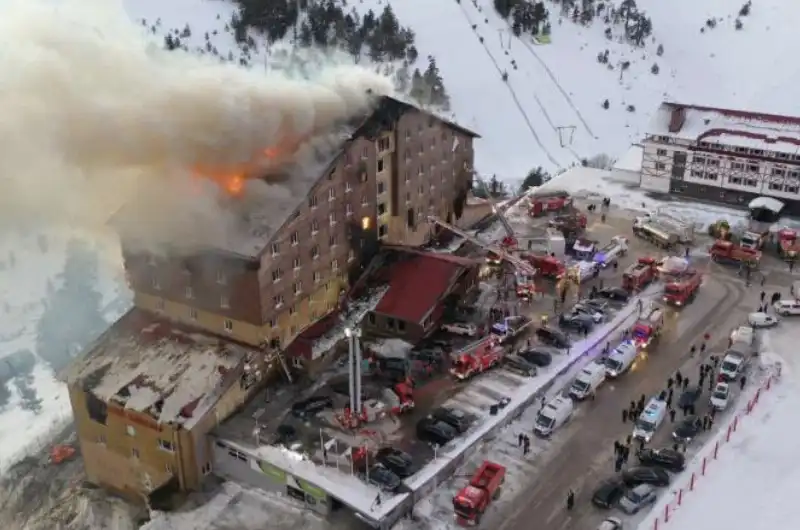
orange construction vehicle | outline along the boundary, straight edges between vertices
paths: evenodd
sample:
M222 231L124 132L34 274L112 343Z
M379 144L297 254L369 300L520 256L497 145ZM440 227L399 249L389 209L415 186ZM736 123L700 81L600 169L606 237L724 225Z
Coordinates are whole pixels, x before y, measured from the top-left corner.
M750 266L756 268L760 262L762 254L761 251L743 247L731 241L717 240L710 248L711 259L716 262Z
M781 258L788 261L796 260L800 253L800 242L798 242L798 236L797 231L787 228L783 228L777 232L778 242L778 252Z
M622 287L628 291L637 292L643 289L658 277L658 272L657 264L654 258L645 257L639 258L637 262L629 266L623 274L622 281Z
M450 371L455 378L462 381L489 370L499 365L502 358L503 351L502 347L498 344L496 337L491 336L468 346L454 355L454 360L453 365Z
M664 310L659 307L653 307L639 318L633 328L631 335L634 342L638 348L642 349L646 348L661 335L664 324Z
M564 263L554 257L547 255L523 255L522 257L528 261L532 266L536 268L540 275L545 278L556 280L563 278L566 269Z
M673 280L665 285L663 300L665 303L679 307L682 307L693 301L696 296L702 281L702 275L699 271L691 270L686 273L681 277Z
M472 477L469 483L454 496L453 503L455 518L458 524L466 526L471 526L479 524L482 516L493 500L501 494L501 488L505 478L506 467L489 461L484 461Z

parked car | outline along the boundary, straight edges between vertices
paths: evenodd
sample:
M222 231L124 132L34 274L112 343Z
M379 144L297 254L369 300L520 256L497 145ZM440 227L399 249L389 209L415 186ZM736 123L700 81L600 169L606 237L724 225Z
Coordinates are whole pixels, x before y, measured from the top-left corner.
M400 450L390 447L385 447L380 449L376 452L375 459L378 463L384 466L401 478L407 478L413 474L413 460L410 455Z
M462 410L452 407L440 407L432 411L431 417L447 424L457 431L457 433L462 434L468 430L474 422L474 417Z
M571 347L571 342L566 334L560 330L549 327L541 327L536 329L535 334L536 336L543 344L563 349Z
M761 312L757 312L748 314L748 322L751 327L756 328L767 328L776 326L779 322L779 320L777 317Z
M641 484L626 492L618 502L619 509L628 514L635 514L645 507L655 503L657 496L656 490L654 486L647 484Z
M533 347L519 352L518 355L533 364L539 367L548 367L552 362L552 358L554 354L559 353L547 347L535 346Z
M688 416L681 421L681 422L673 432L672 435L677 442L690 443L694 438L702 429L702 423L701 419L695 416Z
M593 493L591 503L600 508L609 509L616 504L625 492L625 487L623 482L618 478L607 479L600 483Z
M333 408L333 400L331 396L316 396L294 403L291 408L291 413L298 418L304 419L313 416L326 409Z
M399 476L386 467L380 464L371 467L368 472L368 481L382 490L389 492L393 492L398 490L402 482Z
M525 358L519 355L506 355L503 359L503 367L512 372L527 377L535 377L537 374L537 366Z
M660 449L646 449L640 450L637 454L640 463L645 466L653 466L669 470L675 472L681 471L685 469L685 455L679 451L674 450L670 448L662 448Z
M598 298L583 299L580 303L580 305L589 307L600 313L607 314L611 310L609 306L608 302Z
M627 469L620 474L627 487L634 487L640 484L648 484L659 487L663 487L669 485L670 479L669 474L663 469L658 467L636 466Z
M603 321L605 317L605 314L591 305L582 303L579 303L572 307L572 312L584 314L592 318L593 323L597 324Z
M458 432L451 426L447 423L429 416L420 420L416 425L417 436L420 440L441 446L445 445L450 442L458 436Z
M711 393L710 400L710 405L719 410L724 410L728 406L730 398L730 385L726 382L718 382Z
M702 389L699 387L689 387L681 393L677 402L678 408L681 408L695 405L702 393Z
M601 289L595 293L595 298L599 298L604 299L611 301L618 302L626 302L630 299L630 294L624 289L620 287L611 287L609 288Z
M563 328L577 331L582 333L591 330L594 324L593 316L575 311L574 311L570 313L562 314L559 318L559 326Z
M469 337L474 337L478 334L478 329L476 325L471 323L461 322L454 322L452 323L444 324L441 329L446 332L453 334L458 335Z
M595 530L623 530L623 524L621 520L615 517L608 517L602 522L598 526Z
M445 362L446 356L444 350L437 348L415 348L408 352L408 359L411 360L420 361L427 364L440 364Z

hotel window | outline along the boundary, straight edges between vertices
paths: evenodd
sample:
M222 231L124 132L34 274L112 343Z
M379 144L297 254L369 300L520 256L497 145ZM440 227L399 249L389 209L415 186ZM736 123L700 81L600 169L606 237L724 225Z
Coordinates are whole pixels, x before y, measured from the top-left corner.
M338 244L338 238L337 234L332 234L334 235L329 236L329 246L334 247Z
M657 155L660 156L666 156L667 154L667 150L665 149L657 149Z
M768 186L770 190L775 191L782 191L783 189L783 185L779 182L770 182Z
M351 216L353 213L353 209L352 205L348 203L347 205L346 203L346 216Z
M738 185L742 185L743 183L743 179L740 177L731 177L730 179L729 177L729 182L732 184Z
M740 171L743 170L744 166L744 164L740 162L731 162L731 169Z
M383 172L385 168L385 164L383 159L379 159L377 163L377 172Z
M338 260L334 259L333 261L332 259L331 266L333 271L336 272L340 269L339 268Z
M720 164L720 163L719 159L715 159L711 158L713 159L708 159L707 164L710 166L714 167L718 167Z
M706 160L705 159L704 157L700 156L694 156L693 161L694 163L699 164L704 164Z
M282 307L284 303L284 299L282 295L278 295L273 297L273 300L274 306L277 310L278 309Z
M317 207L317 198L315 195L311 195L313 196L310 196L308 201L309 203L309 207L313 209Z
M336 197L336 195L335 188L330 188L328 194L328 199L329 201L333 201Z
M328 217L329 219L329 225L333 226L334 225L335 225L337 221L335 212L331 212Z
M156 307L158 311L163 311L165 308L165 303L164 299L160 298L158 298L156 303Z
M296 258L293 258L293 269L296 270L300 269L300 261L298 257L294 257Z
M660 162L656 162L655 165L656 170L664 170L666 169L666 165L664 163Z
M151 278L151 284L152 288L156 290L160 290L161 286L158 277L154 274Z
M784 191L788 193L798 193L798 185L796 184L788 184L784 186Z
M230 301L228 295L224 294L223 293L220 297L220 307L224 309L229 309L230 307Z
M224 319L224 327L225 331L230 332L234 331L233 330L233 324L232 320L228 319Z
M345 192L348 193L352 191L352 186L350 182L346 182L345 185Z
M319 256L319 247L316 245L312 247L310 251L310 255L312 259L317 259Z
M279 255L279 246L277 243L273 243L271 246L271 255L274 257L278 255Z
M297 245L299 240L298 238L298 234L295 230L290 236L290 241L292 246L293 246Z
M302 283L303 282L299 281L295 283L294 283L293 287L294 293L295 295L299 295L302 291Z
M274 283L275 283L279 282L282 278L282 270L279 268L272 271L272 279Z
M718 178L718 174L714 172L709 172L707 173L706 173L705 177L707 180L711 180L716 181Z
M315 284L320 282L321 280L321 273L317 271L316 270L313 274L313 280Z
M697 178L703 178L703 171L697 170L692 170L690 174L692 177Z
M191 320L197 320L198 318L198 311L194 308L189 308L189 316Z
M216 274L216 279L217 283L223 285L227 284L227 276L224 270L218 270Z
M775 176L781 177L785 176L785 170L781 168L772 168L772 175Z

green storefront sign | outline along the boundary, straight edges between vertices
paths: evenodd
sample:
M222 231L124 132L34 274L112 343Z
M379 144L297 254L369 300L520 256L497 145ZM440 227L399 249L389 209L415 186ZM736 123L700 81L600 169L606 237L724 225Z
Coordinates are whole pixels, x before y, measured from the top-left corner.
M318 500L323 500L327 498L327 493L318 487L303 480L299 478L296 478L296 482L304 492Z
M263 473L271 477L277 481L281 483L286 483L286 473L282 470L268 463L260 460L258 464Z

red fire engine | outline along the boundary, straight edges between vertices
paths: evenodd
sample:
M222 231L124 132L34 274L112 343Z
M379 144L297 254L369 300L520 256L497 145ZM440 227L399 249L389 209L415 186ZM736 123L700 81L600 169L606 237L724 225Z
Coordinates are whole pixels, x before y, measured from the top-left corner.
M496 336L490 336L466 347L462 350L454 355L454 360L453 365L450 371L455 378L462 381L489 370L494 367L499 365L502 358L503 350L499 345Z
M656 261L652 258L647 257L641 258L635 263L629 266L623 274L622 283L623 288L630 291L639 291L643 289L649 284L656 279L658 272Z
M663 301L668 304L674 305L680 307L684 306L693 300L696 296L702 281L702 275L699 271L691 270L686 273L681 277L665 285Z
M548 255L523 255L523 258L528 260L532 266L536 268L542 277L556 280L560 280L564 276L566 268L562 262L556 258Z
M784 228L778 231L778 252L782 259L787 260L795 260L800 254L800 242L798 242L798 236L797 231L788 228Z
M479 524L481 517L493 500L497 498L500 494L506 471L504 466L489 461L485 461L475 473L468 484L453 497L453 504L456 521L460 524L470 526Z
M739 264L743 264L753 267L757 267L761 259L761 251L743 247L731 241L717 240L710 248L711 259L716 262Z
M664 324L664 310L658 306L648 310L648 311L638 319L632 330L632 338L637 347L643 349L649 346L653 341L658 339L661 334Z
M572 205L572 199L566 191L548 191L544 192L536 192L529 196L530 203L529 214L532 217L538 217L550 213L561 212Z

